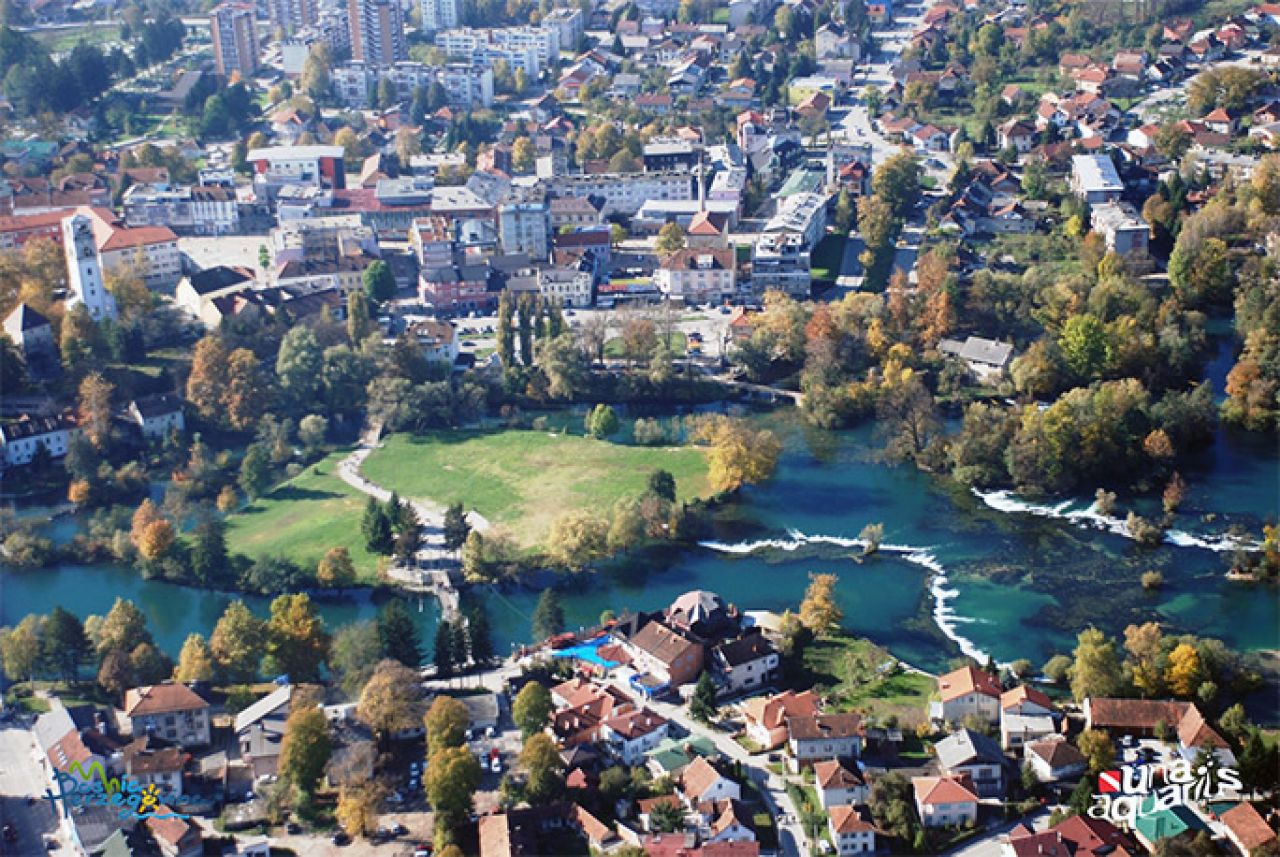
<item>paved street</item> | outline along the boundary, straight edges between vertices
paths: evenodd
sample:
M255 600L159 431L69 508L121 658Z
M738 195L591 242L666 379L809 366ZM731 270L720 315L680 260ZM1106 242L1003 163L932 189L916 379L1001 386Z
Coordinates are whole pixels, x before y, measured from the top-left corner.
M0 728L0 823L12 823L18 831L18 839L14 842L0 842L0 854L26 856L45 853L42 837L46 834L53 836L60 833L51 804L39 797L45 793L46 784L45 773L34 757L34 739L31 732L17 725L6 724Z

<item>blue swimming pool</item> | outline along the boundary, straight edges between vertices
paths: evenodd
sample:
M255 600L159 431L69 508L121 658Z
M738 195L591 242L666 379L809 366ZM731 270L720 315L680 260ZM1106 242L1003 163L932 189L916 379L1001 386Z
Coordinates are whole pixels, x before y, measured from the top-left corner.
M602 658L597 650L608 641L608 636L603 635L553 653L555 657L569 657L574 658L601 666L607 670L619 666L619 663Z

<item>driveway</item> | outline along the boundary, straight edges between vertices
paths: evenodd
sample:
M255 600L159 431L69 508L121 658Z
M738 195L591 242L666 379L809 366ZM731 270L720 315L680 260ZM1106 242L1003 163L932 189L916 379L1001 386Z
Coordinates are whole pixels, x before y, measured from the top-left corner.
M6 723L0 730L0 817L4 823L12 823L18 832L17 841L10 843L0 842L0 854L13 855L29 855L46 853L42 837L46 834L60 835L61 831L50 802L41 798L47 786L46 772L37 761L33 733L20 726Z

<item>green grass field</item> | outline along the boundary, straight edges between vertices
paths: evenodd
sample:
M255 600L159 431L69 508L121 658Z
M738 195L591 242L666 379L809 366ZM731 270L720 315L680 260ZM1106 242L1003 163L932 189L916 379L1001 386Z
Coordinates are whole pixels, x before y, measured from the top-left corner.
M459 501L509 530L520 545L533 548L543 540L556 516L574 508L607 512L618 499L642 495L649 473L660 468L670 471L676 479L681 500L708 494L706 458L697 448L632 447L574 435L532 431L507 430L491 432L437 432L425 436L393 435L364 462L363 474L373 482L407 496L446 504Z
M118 24L104 22L100 24L87 24L83 26L32 31L30 35L45 46L51 53L63 53L71 50L82 41L90 45L102 46L120 40L120 28Z
M882 717L896 715L903 724L916 723L925 716L928 700L937 685L932 677L904 671L888 675L881 673L882 666L895 660L887 651L865 639L840 635L820 637L806 648L803 655L805 668L814 681L832 688L831 696L836 708L843 710L855 710Z
M687 349L687 339L686 334L680 331L672 331L670 335L669 346L673 357L684 357ZM606 341L604 348L604 357L612 359L621 359L626 357L622 337L615 337Z
M811 255L811 276L812 280L834 281L839 274L844 254L847 236L837 233L832 233L824 236L814 249Z
M228 518L227 542L230 550L255 558L266 556L283 556L312 571L328 549L341 545L349 550L361 582L372 583L376 580L377 558L366 549L359 525L368 498L335 476L336 464L348 453L340 451L307 468L299 475L276 486L274 490Z

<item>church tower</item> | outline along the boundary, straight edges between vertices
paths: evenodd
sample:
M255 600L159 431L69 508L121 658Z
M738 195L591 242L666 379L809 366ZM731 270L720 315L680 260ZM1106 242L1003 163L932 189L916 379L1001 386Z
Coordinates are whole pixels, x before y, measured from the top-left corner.
M106 288L101 264L90 219L86 216L78 214L62 220L63 247L68 269L68 294L66 302L68 308L83 303L93 320L99 322L117 317L117 309L114 298Z

